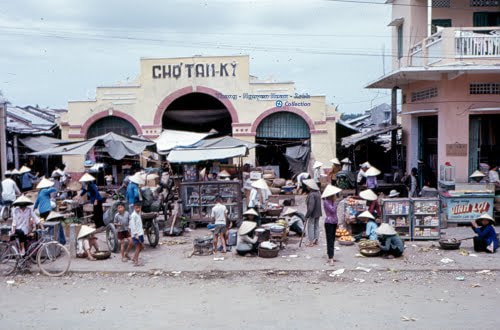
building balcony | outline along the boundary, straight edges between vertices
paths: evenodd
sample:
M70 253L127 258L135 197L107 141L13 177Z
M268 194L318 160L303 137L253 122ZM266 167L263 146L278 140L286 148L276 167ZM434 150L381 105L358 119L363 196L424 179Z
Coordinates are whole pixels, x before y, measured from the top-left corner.
M409 53L409 67L421 67L451 65L460 62L464 62L470 65L487 65L498 64L500 59L500 27L483 27L457 28L452 27L448 28L443 28L434 34L411 47Z

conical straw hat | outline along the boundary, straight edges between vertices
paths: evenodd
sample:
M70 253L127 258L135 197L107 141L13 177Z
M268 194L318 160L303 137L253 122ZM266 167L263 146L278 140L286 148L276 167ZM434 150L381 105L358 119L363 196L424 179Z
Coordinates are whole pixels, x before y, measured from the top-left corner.
M360 167L364 168L368 168L372 166L371 165L368 161L366 162L365 162L361 164L360 163Z
M253 187L259 189L264 189L268 190L269 188L265 180L263 179L259 179L251 184L252 186Z
M45 220L48 221L59 220L64 217L63 215L57 212L53 211L51 211Z
M204 168L199 172L199 176L201 177L205 177L206 172L206 168Z
M364 199L370 201L374 201L378 199L378 196L370 189L368 189L361 192L360 192L359 196Z
M369 211L365 211L363 212L356 217L360 218L367 218L375 220L375 218Z
M14 206L28 205L32 205L33 203L29 198L23 195L20 196L20 197L16 199L13 203Z
M18 171L20 170L14 169L11 171L11 175L17 175L22 174Z
M400 195L400 194L397 190L393 189L392 189L389 194L388 196L391 197L396 197Z
M490 214L484 213L480 216L480 217L476 219L476 222L478 222L478 220L484 220L482 219L488 220L491 222L489 223L495 224L495 222L494 218L489 215Z
M471 178L485 177L485 174L478 170L477 170L471 174L470 177Z
M81 227L78 235L78 239L80 239L93 233L96 231L95 229L90 227L86 225L82 225Z
M315 161L313 165L313 169L319 168L319 167L323 166L323 163L319 161Z
M41 189L51 187L54 185L54 182L44 177L38 184L36 187L37 189Z
M221 177L230 177L231 175L225 170L224 170L220 172L218 176Z
M248 209L245 213L244 211L243 215L250 215L259 216L259 214L252 208L250 209Z
M312 179L309 179L301 181L308 187L313 190L320 190L316 182Z
M130 182L136 183L136 184L140 185L144 185L145 183L145 181L139 172L136 172L135 174L129 177Z
M351 164L351 160L350 162L349 158L345 157L347 158L342 159L341 162L341 163L350 164Z
M386 223L382 223L375 231L375 232L377 235L381 235L392 236L397 234L397 233L393 227Z
M252 231L257 225L256 222L250 221L243 221L238 231L238 234L243 235L245 235Z
M20 175L21 174L27 173L32 171L31 170L30 168L26 166L22 166L19 171Z
M91 175L87 173L86 173L80 178L79 182L88 182L96 180L94 179L96 178Z
M329 196L335 195L341 192L343 190L339 188L330 184L324 189L323 194L322 193L321 198L331 197Z
M283 211L282 216L285 216L293 214L297 212L297 210L293 208L289 207Z
M336 157L332 159L331 162L336 165L341 165L340 160L339 162L338 157L337 159Z
M380 174L381 174L380 170L379 170L373 166L369 168L365 173L366 176L376 176Z

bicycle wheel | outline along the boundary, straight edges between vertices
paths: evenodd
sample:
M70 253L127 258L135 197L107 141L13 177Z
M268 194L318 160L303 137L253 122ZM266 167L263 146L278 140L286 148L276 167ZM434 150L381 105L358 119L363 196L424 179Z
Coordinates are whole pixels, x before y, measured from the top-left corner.
M71 260L70 254L67 248L55 241L43 244L40 248L37 255L37 260L38 266L43 273L48 276L61 276L65 274L68 270L70 266Z
M159 226L155 221L151 221L153 222L146 228L146 232L147 236L150 246L154 248L155 247L158 245L159 241Z
M0 243L0 275L6 276L12 274L15 270L17 266L19 258L20 257L15 247L7 243Z

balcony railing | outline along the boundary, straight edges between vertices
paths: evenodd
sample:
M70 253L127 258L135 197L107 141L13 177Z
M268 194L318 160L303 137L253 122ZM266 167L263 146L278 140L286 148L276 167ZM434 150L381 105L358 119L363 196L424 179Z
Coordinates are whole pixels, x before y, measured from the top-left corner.
M438 62L442 64L463 60L475 64L485 64L492 60L497 61L500 57L500 27L486 27L484 28L444 28L429 37L414 45L410 50L409 66L426 66L434 64Z

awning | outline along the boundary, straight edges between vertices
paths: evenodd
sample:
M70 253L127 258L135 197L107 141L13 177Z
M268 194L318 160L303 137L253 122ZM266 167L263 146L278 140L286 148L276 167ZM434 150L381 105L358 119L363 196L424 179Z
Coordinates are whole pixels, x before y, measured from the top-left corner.
M423 114L431 114L436 113L439 111L436 109L427 109L425 110L417 110L405 112L401 112L401 115L406 115Z
M347 137L341 139L341 145L344 147L349 147L363 140L395 130L399 129L402 127L399 125L391 125L379 129L375 129L367 132L357 133Z
M238 139L228 136L221 137L202 140L193 145L197 148L229 148L243 146L247 147L248 149L252 149L258 146L258 144Z
M398 18L396 18L391 21L387 26L399 26L403 25L404 21L404 18L402 17Z
M246 156L248 153L248 148L245 146L238 146L240 147L224 148L208 148L204 149L198 148L180 148L171 150L167 158L168 161L172 163L193 163L201 161L212 160L218 160L242 156Z
M184 131L172 130L164 130L158 138L154 141L156 144L158 153L164 154L173 149L177 147L186 147L191 146L196 143L212 134L210 133L200 133Z
M70 143L69 141L66 141L42 135L43 136L29 137L23 138L18 140L23 144L23 145L30 149L34 151L40 151L55 147L61 144Z
M468 110L471 112L491 112L500 111L500 107L486 107L484 108L475 108Z
M47 149L37 152L31 153L31 155L84 155L89 152L92 147L101 147L103 151L107 152L111 157L118 160L123 158L126 156L132 156L140 154L146 149L146 147L154 145L155 142L122 136L112 132L100 136L89 139L89 140L70 143Z

